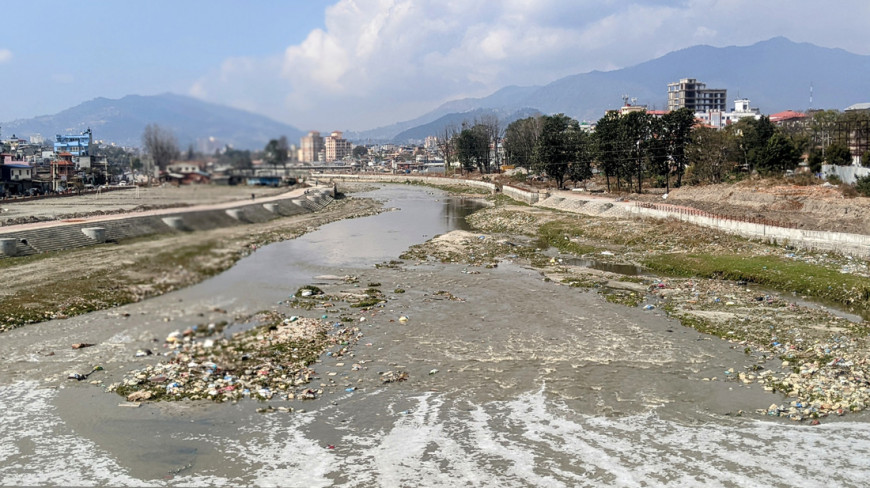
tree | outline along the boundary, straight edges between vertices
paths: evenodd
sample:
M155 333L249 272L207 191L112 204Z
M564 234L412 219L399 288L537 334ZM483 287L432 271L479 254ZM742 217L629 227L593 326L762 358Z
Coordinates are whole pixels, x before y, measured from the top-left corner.
M264 161L269 164L274 165L284 165L288 158L288 150L286 138L285 137L283 143L278 139L271 139L264 148Z
M700 127L693 130L692 139L686 150L688 158L691 163L691 175L694 181L708 183L721 183L727 174L735 170L734 156L736 148L735 136L729 131L715 129L707 127Z
M651 138L648 144L648 149L647 153L649 162L649 169L652 174L664 180L666 192L669 192L669 177L672 169L671 158L670 139L664 118L654 118L650 121L651 125Z
M826 160L829 164L841 166L852 165L852 157L849 148L843 142L836 142L829 145L826 152Z
M455 149L454 151L455 138L457 134L457 128L453 125L449 124L444 126L444 127L437 138L437 144L445 162L445 174L451 166L452 159L455 158Z
M623 174L631 189L632 181L636 176L637 184L637 192L641 194L643 177L646 169L646 163L648 144L651 137L651 117L646 111L640 111L629 113L619 117L619 122L622 142L628 157L623 168Z
M150 155L154 163L161 171L165 171L166 167L170 164L172 160L178 158L179 154L178 144L174 135L171 131L162 128L155 124L148 124L145 128L142 138L143 145L145 152Z
M218 163L222 165L228 165L237 169L249 169L253 167L251 155L250 151L244 150L238 150L231 147L227 146L219 158Z
M742 163L751 171L757 168L760 159L767 146L769 140L776 132L776 128L770 121L768 117L764 116L758 119L748 118L741 119L738 123L734 125L736 133L741 134L741 149Z
M367 155L368 153L368 148L362 145L358 145L353 147L352 154L354 158L358 159L363 157Z
M508 163L519 167L530 168L532 164L533 153L541 132L542 121L542 117L532 117L517 120L508 125L504 137L504 146L506 158Z
M822 169L822 165L824 161L824 155L822 149L815 147L810 149L807 161L811 172L815 174L820 173Z
M620 115L616 112L609 112L597 122L595 132L595 140L597 148L597 153L600 169L605 175L608 192L611 190L611 177L617 177L617 189L619 186L619 170L622 159L622 149L620 145Z
M840 116L839 112L835 110L822 110L814 113L810 122L810 128L812 144L821 148L823 152L830 145L834 138L836 129L837 122Z
M861 157L861 162L862 166L866 167L870 167L870 150L864 152Z
M682 177L689 162L686 152L687 148L691 141L693 129L695 124L695 116L691 109L686 108L682 108L675 111L669 112L662 117L663 126L667 143L669 160L673 165L673 170L677 177L676 188L682 185ZM669 175L671 171L669 169L666 176L666 183L669 192Z
M497 172L500 168L500 163L498 147L503 134L501 130L500 121L496 115L489 114L483 116L476 122L475 126L481 126L486 134L489 141L492 154L490 158L487 161L487 172L490 172L490 162L495 168Z
M550 178L555 180L558 188L562 188L569 166L577 161L579 153L579 125L577 121L563 114L558 114L551 116L543 116L542 120L541 133L534 151L532 169L544 173ZM582 175L582 169L578 169L580 175Z
M763 150L759 152L757 159L757 167L759 171L763 173L782 172L797 167L800 160L800 153L790 138L783 134L777 132L769 139L767 144Z
M596 146L592 136L581 129L577 123L569 133L569 147L572 147L574 152L574 159L568 166L566 178L575 183L588 179L592 177L592 164L596 156Z
M470 171L476 169L483 173L488 172L490 163L489 144L489 136L488 129L479 123L469 128L463 129L455 139L455 150L457 159L465 170Z

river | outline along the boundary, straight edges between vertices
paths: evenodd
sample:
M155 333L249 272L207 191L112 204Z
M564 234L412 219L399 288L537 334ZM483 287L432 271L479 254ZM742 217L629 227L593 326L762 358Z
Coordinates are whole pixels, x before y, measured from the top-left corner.
M752 359L728 343L682 327L659 312L607 303L600 295L544 281L538 271L504 260L496 268L471 270L461 265L427 262L375 268L375 264L395 259L410 246L465 225L463 218L476 207L432 188L389 186L365 194L396 210L374 216L332 223L299 238L260 248L228 271L198 285L121 309L24 327L0 336L0 412L0 485L265 486L863 486L870 477L870 426L862 416L826 421L817 426L758 416L753 409L784 401L781 397L738 382L707 381L752 365ZM312 283L337 288L354 286L316 278L323 275L357 275L360 287L378 281L390 297L385 307L363 313L362 337L349 359L324 356L315 366L325 395L314 401L272 402L297 409L292 413L256 413L263 403L161 402L130 409L118 406L123 399L95 385L63 379L68 372L102 364L107 382L155 358L134 358L136 349L160 346L152 340L187 326L267 309L318 316L321 312L290 310L286 298L302 285ZM407 370L409 381L383 385L379 372ZM98 346L70 352L69 343L85 335ZM443 300L442 289L460 300ZM350 370L351 362L364 365L360 371Z

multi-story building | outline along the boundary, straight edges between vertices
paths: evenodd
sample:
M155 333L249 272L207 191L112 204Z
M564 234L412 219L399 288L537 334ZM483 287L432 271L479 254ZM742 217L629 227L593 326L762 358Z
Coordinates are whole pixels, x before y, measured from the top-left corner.
M67 152L76 157L91 155L93 144L92 133L89 129L80 135L56 135L56 139L54 143L54 150L56 154Z
M318 131L310 131L307 136L303 136L300 140L300 162L317 162L320 154L325 148L324 143L324 139Z
M668 110L677 110L683 108L688 108L694 112L700 112L717 111L724 112L726 108L727 90L723 89L710 89L706 88L706 84L699 82L693 78L686 78L674 83L668 83Z
M352 149L351 143L342 137L344 135L339 131L333 131L325 140L325 161L330 162L344 159L351 155Z

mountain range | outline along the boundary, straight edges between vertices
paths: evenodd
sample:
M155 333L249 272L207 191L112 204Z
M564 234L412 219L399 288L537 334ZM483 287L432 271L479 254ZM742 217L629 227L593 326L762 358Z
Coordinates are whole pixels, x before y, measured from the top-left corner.
M506 113L526 108L532 108L548 114L564 113L579 120L596 121L608 110L621 107L624 94L649 108L662 110L667 108L667 84L685 78L694 78L712 88L728 89L729 106L736 98L749 98L753 106L768 114L790 109L804 111L810 108L842 109L855 103L870 101L870 56L853 54L841 49L826 48L807 43L795 43L783 37L777 37L748 46L715 47L700 45L672 52L661 57L627 68L610 71L596 71L564 77L542 86L505 87L486 97L462 99L448 102L428 113L413 120L350 135L359 140L394 139L397 143L409 132L417 136L422 135L415 127L428 125L433 135L443 128L431 123L448 115L468 113L472 118L490 109ZM452 115L448 120L454 120L462 116Z
M513 120L541 113L564 113L579 120L596 121L609 109L619 108L625 95L652 109L667 109L667 84L685 78L694 78L712 88L727 88L729 105L737 98L749 98L753 106L768 114L789 109L803 111L811 108L842 109L855 103L870 101L870 56L804 43L795 43L781 36L747 46L714 47L701 45L679 50L637 65L612 71L596 71L568 76L540 86L507 86L483 98L467 98L450 101L419 117L384 127L358 132L345 131L345 137L358 142L377 141L405 142L443 133L444 128L492 116L498 117L502 128ZM117 100L98 98L52 115L1 123L4 134L22 137L37 133L49 138L56 134L81 132L90 126L96 139L138 147L145 125L154 123L173 131L182 147L211 138L244 149L261 149L271 139L285 135L291 143L297 143L303 134L299 129L259 115L179 95L164 94L153 96L130 95Z
M260 115L184 96L166 93L152 96L129 95L120 99L96 98L56 114L2 123L3 134L24 137L37 133L52 141L55 134L78 134L91 127L95 139L110 142L124 146L140 146L142 134L146 125L154 123L173 132L182 148L213 138L211 146L229 144L238 149L262 149L270 139L286 136L291 143L298 140L303 134L300 130Z

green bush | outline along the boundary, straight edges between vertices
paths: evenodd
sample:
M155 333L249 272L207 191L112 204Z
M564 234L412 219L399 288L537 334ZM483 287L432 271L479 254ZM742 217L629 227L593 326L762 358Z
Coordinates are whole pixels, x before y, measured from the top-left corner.
M857 179L855 185L855 190L861 195L866 197L870 197L870 175L866 175Z

